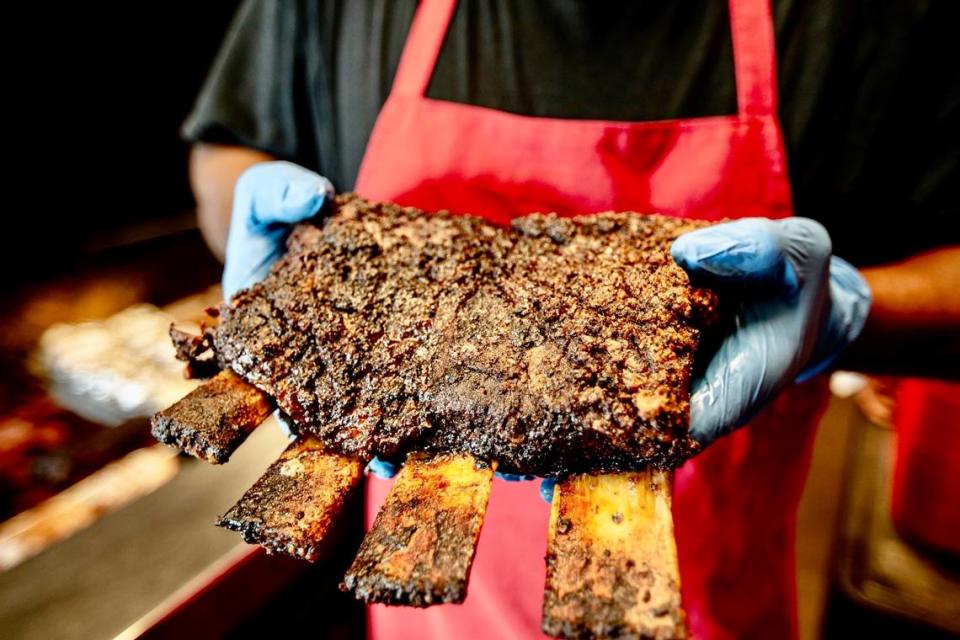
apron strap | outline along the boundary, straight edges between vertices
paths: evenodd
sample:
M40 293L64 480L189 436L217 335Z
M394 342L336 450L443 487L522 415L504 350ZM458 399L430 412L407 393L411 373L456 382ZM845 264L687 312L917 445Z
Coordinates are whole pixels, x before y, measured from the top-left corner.
M777 112L776 52L774 34L774 24L770 0L729 0L738 108L740 116L775 116Z
M772 14L770 0L729 0L738 107L741 116L757 116L776 115L777 105L776 56ZM416 11L399 64L393 89L397 94L409 97L421 97L425 95L457 4L456 0L422 0Z
M416 10L399 63L392 91L398 95L409 97L421 97L426 94L436 61L439 56L449 25L457 5L457 0L421 0Z

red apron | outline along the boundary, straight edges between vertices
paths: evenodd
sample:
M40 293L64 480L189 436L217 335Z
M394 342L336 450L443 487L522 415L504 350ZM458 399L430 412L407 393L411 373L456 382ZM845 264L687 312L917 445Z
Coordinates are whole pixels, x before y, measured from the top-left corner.
M476 214L498 224L528 212L553 211L569 215L611 210L649 212L708 219L754 216L777 218L792 215L783 143L776 116L775 52L769 0L730 0L738 105L738 115L637 123L531 117L427 98L425 93L456 5L455 0L424 0L417 10L390 95L379 116L361 167L356 189L363 196L422 208ZM684 602L693 633L699 638L788 638L795 635L793 554L794 514L805 477L813 430L824 403L823 385L813 382L782 397L750 427L720 441L676 472L675 513ZM538 496L537 483L508 483L496 480L464 603L420 610L374 606L369 609L370 633L376 638L538 638L548 509ZM385 495L390 483L372 480L368 492L368 526Z

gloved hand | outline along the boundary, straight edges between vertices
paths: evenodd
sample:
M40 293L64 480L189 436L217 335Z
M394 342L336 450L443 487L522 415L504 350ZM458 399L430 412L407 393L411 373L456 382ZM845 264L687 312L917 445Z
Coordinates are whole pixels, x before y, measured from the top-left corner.
M235 190L222 279L224 297L227 299L242 288L247 287L266 276L272 264L284 254L286 237L294 224L309 219L318 213L324 204L334 193L333 185L325 178L300 166L287 162L267 162L254 165L245 171L238 180Z
M705 445L745 424L777 394L795 381L804 381L827 369L860 333L870 311L871 295L866 282L859 272L847 262L831 255L831 240L826 230L818 222L800 217L777 221L750 218L704 228L679 237L672 246L673 259L690 274L694 282L718 288L735 301L734 331L724 337L703 372L692 383L690 427L692 436Z
M326 200L334 195L334 189L329 180L292 162L262 162L252 166L238 178L235 189L226 249L222 285L224 298L229 299L239 290L249 286L266 276L270 268L285 252L285 242L293 224L311 218L319 212ZM288 437L293 438L296 431L279 410L274 415Z

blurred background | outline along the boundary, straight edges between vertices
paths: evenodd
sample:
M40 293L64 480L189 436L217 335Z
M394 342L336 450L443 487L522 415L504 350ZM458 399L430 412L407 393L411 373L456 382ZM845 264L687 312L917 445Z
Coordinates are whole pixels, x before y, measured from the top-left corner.
M339 602L335 586L341 574L319 563L312 573L334 578L304 581L306 564L263 559L234 535L213 527L213 518L246 489L287 444L279 428L260 430L258 442L226 469L191 462L151 439L146 417L192 389L175 360L166 333L171 320L188 325L219 300L220 263L209 253L197 228L187 172L188 146L178 134L239 3L234 0L170 2L16 7L8 24L24 31L16 55L9 58L12 156L0 267L5 328L0 337L0 638L98 638L179 633L195 615L190 634L204 636L300 628L307 610L322 614ZM326 633L337 634L339 616L348 620L346 638L363 636L362 610L346 598L323 626ZM159 622L174 610L175 633Z
M227 466L217 467L179 457L150 439L146 417L189 391L165 334L170 322L197 323L205 307L218 302L220 266L207 250L197 229L187 177L187 147L178 134L238 3L233 1L81 4L27 9L7 24L25 29L26 40L10 58L13 155L0 268L5 276L0 304L5 324L0 337L0 638L73 638L273 635L310 628L313 637L363 637L363 611L335 589L359 527L358 513L344 523L342 538L316 567L264 555L211 523L251 484L286 445L280 429L260 428ZM802 637L956 637L960 630L958 454L937 430L940 417L960 413L957 385L841 375L834 378L835 397L819 433L798 525L798 584Z

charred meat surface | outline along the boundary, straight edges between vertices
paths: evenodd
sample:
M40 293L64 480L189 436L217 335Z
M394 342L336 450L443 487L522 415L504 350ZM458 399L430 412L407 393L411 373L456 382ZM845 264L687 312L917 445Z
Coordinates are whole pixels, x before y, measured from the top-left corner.
M221 526L241 533L246 542L260 544L269 552L279 552L313 562L317 559L320 547L362 477L363 463L357 460L326 451L322 444L311 436L304 436L289 446L281 456L267 471L217 523Z
M344 580L344 587L366 602L423 606L442 603L459 603L465 599L468 578L493 481L493 467L466 455L442 454L435 457L413 456L408 459L365 538Z
M299 427L340 452L361 458L402 456L410 451L455 452L498 463L502 471L544 475L675 466L696 452L698 446L687 434L689 377L701 326L715 312L714 294L694 287L668 254L674 238L705 223L654 216L612 213L572 218L535 214L515 220L511 229L496 228L476 218L373 203L345 194L327 221L295 227L286 254L265 280L240 293L221 308L219 325L211 333L217 360L272 397Z
M195 389L182 399L168 408L155 414L152 419L152 435L161 443L173 445L193 456L217 464L226 462L232 454L246 439L273 411L273 403L263 392L248 383L229 370L223 370L210 380Z

